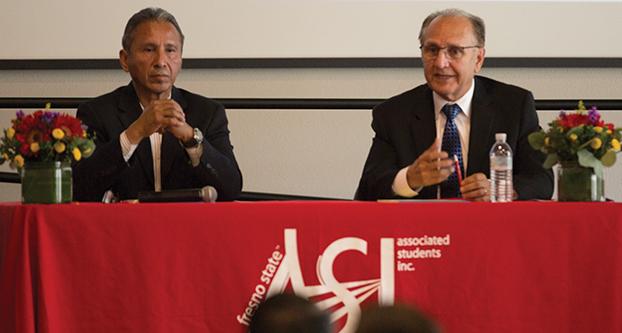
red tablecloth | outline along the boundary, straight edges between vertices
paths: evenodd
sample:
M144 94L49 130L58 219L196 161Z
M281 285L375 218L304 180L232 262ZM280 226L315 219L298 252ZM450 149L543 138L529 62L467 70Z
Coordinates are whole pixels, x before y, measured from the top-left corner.
M267 294L294 289L334 312L336 331L352 328L362 306L379 302L405 302L417 305L439 321L446 332L622 332L622 203L577 203L523 202L507 204L442 203L280 202L258 203L174 204L90 204L40 205L0 204L0 332L243 332L257 305Z

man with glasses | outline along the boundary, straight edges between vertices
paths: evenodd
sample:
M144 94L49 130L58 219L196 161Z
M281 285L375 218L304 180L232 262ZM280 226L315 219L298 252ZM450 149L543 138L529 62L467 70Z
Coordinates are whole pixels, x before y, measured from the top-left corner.
M495 141L495 133L507 133L507 141L513 151L514 197L521 200L550 198L553 190L553 174L542 167L544 155L529 146L527 136L540 128L532 94L521 88L476 75L482 67L485 56L485 26L481 18L457 9L447 9L429 15L423 22L419 37L424 73L427 83L391 98L374 108L372 125L375 135L363 172L355 198L361 200L374 200L386 198L411 198L415 199L460 198L472 201L490 201L489 168L489 151ZM465 175L460 184L457 174Z

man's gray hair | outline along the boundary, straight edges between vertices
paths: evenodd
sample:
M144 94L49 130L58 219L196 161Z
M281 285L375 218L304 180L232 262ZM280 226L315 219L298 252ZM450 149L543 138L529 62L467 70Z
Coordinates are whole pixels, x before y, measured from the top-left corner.
M473 30L479 46L485 46L485 25L483 20L479 17L475 15L469 13L463 10L459 9L451 8L453 9L446 9L435 12L426 17L422 24L421 28L418 39L419 37L420 44L423 44L424 35L428 27L433 20L438 17L464 17L468 19L471 23Z
M181 46L183 50L184 36L179 25L174 16L164 9L155 7L150 7L141 10L133 15L129 20L126 25L122 39L122 45L124 50L129 53L130 51L134 36L135 29L142 23L149 21L156 21L167 22L173 25L180 35L181 39Z

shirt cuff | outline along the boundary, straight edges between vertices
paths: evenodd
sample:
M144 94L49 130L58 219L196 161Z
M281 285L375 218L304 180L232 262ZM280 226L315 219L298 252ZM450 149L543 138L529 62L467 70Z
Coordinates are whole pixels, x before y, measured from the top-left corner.
M190 148L185 148L186 151L189 157L193 167L195 167L199 165L200 161L203 151L203 145L202 143L198 145L198 146Z
M408 183L407 178L407 173L408 167L405 167L398 172L393 182L392 187L393 192L397 195L403 197L411 198L417 196L422 187L418 188L416 191L411 188Z
M123 157L126 162L128 162L131 157L136 149L138 145L139 144L131 144L131 143L126 134L126 131L123 131L120 135L119 140L120 138L120 143Z

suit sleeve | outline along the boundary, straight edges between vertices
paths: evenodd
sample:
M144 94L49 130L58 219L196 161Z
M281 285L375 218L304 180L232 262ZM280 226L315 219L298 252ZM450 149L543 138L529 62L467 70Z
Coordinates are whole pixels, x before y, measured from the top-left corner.
M77 116L87 128L88 133L94 137L95 145L95 149L93 155L76 163L73 168L73 181L74 199L78 201L101 201L105 192L110 189L120 178L127 165L122 155L119 137L109 137L109 133L104 130L103 125L99 120L95 111L89 104L83 104L78 107Z
M392 185L396 175L399 171L397 160L397 153L391 144L388 132L382 118L382 112L378 109L374 109L372 113L373 114L372 127L375 133L369 153L363 169L362 175L355 196L355 200L373 200L396 197L392 189Z
M519 137L514 159L514 187L518 195L518 200L525 200L540 199L547 200L551 198L553 191L553 174L551 170L547 170L542 167L545 157L542 153L533 149L528 142L528 135L540 129L538 118L532 93L527 93L524 100Z
M203 144L203 152L201 156L201 163L193 169L195 176L201 184L214 186L218 192L218 200L235 200L239 195L242 188L242 176L235 158L229 136L228 123L224 107L219 105L207 124L206 123L201 129L205 136L205 140Z

